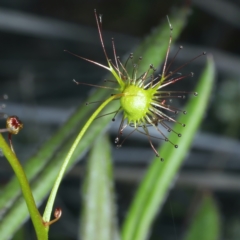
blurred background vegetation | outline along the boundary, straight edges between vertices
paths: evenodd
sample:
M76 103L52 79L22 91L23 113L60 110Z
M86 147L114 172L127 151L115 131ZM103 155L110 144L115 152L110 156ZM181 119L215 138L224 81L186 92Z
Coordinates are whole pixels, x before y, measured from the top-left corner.
M64 53L64 49L105 64L105 59L99 41L93 9L103 14L103 30L106 48L111 56L111 37L114 37L118 55L123 56L127 54L162 21L166 21L166 17L172 10L186 4L190 4L191 10L187 25L174 46L183 45L184 48L173 64L179 66L203 51L213 54L217 69L217 79L209 106L200 129L193 142L191 150L185 160L178 177L159 215L155 221L150 239L178 239L184 234L201 196L207 194L213 195L221 214L222 230L222 239L234 240L240 238L240 200L240 140L240 93L240 55L240 0L221 0L165 1L154 0L134 1L94 1L53 1L38 0L12 1L2 0L0 4L0 70L1 94L8 94L9 100L0 102L7 105L4 113L17 115L24 123L24 130L13 139L15 150L23 163L65 122L77 106L84 105L84 100L92 89L82 86L76 86L71 79L95 84L104 79L105 70ZM119 222L122 223L137 186L154 154L145 138L132 135L120 150L115 148L114 142L119 124L115 122L108 129L111 138L114 161L114 170L117 206ZM68 174L62 184L58 195L57 204L62 206L64 216L58 224L51 229L51 239L60 235L65 239L76 239L80 207L80 188L85 171L85 159L81 160ZM195 85L194 80L200 75L205 59L201 58L187 67L187 72L191 71L195 73L196 78L181 82L181 88L191 90ZM13 174L7 161L0 161L0 180L3 187L10 179ZM31 223L27 222L20 231L24 231L28 239L32 239L34 235ZM4 127L4 119L0 124Z

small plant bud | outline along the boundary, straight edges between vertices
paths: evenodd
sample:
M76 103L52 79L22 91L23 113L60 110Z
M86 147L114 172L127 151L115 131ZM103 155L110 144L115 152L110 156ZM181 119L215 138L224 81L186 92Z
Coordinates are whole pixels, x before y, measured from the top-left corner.
M6 128L8 129L9 133L14 134L18 134L19 131L23 128L23 124L19 119L17 116L11 116L7 118L6 123Z

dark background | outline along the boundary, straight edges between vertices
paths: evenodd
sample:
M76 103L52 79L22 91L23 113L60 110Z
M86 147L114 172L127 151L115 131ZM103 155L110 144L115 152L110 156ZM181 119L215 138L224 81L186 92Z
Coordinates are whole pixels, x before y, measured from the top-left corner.
M119 56L129 53L137 43L150 33L152 29L162 21L166 21L166 16L173 9L185 4L190 6L192 10L187 25L176 44L185 46L175 63L180 65L204 50L212 54L216 63L217 75L215 86L204 120L179 175L178 179L154 225L153 231L150 239L180 239L186 228L191 212L189 205L194 206L197 198L205 192L211 192L217 201L221 214L222 228L222 239L234 240L240 238L240 140L240 43L240 0L224 0L162 1L157 0L131 1L124 0L120 1L59 1L33 0L17 1L0 0L0 95L8 94L9 99L0 102L7 105L4 113L18 115L26 126L19 136L14 137L14 148L23 162L36 151L47 138L58 129L79 104L83 104L90 88L76 87L72 79L95 84L103 79L106 71L63 52L64 49L105 64L104 56L99 41L93 9L103 14L103 32L107 51L111 53L111 37L115 37L115 42ZM149 162L149 156L154 155L144 137L142 143L134 144L134 139L119 151L113 146L119 219L121 224L127 210L135 189ZM80 202L79 190L82 174L80 164L79 171L71 171L65 179L60 190L58 201L66 213L59 223L61 226L51 228L51 239L59 239L59 233L65 239L77 239L78 214ZM2 186L12 177L12 171L3 157L0 166L0 178ZM204 58L193 63L189 69L199 76L204 64ZM118 125L113 125L109 132L112 137L116 136ZM24 229L30 229L28 238L32 240L31 226L28 222ZM0 122L1 128L5 127L3 118Z

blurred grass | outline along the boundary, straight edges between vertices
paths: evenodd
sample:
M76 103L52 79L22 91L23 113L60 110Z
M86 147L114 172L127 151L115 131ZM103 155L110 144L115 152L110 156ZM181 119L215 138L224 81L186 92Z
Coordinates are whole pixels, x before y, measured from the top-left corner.
M118 239L119 234L117 230L117 221L115 199L113 174L112 169L111 146L107 137L108 136L99 136L96 140L92 149L89 157L87 161L87 167L85 175L84 182L82 188L82 208L82 214L81 218L79 231L79 235L82 240L114 240Z
M160 155L166 160L162 163L158 157L154 159L147 172L135 196L122 230L122 240L145 240L149 233L151 225L159 210L166 198L173 181L185 157L189 150L192 141L204 115L208 104L214 81L215 72L215 68L213 60L211 56L209 56L204 70L197 85L196 90L199 94L198 97L190 99L185 109L189 115L187 117L183 115L179 117L178 122L187 124L184 129L181 124L175 124L174 129L177 133L182 133L182 137L180 138L173 132L169 133L169 138L173 143L178 145L178 149L174 149L172 145L167 142L166 141L159 150Z
M192 220L188 230L185 237L184 236L184 240L194 240L198 239L211 240L216 240L220 239L220 215L216 204L213 198L210 194L205 194L201 200L201 201L195 214L192 218Z

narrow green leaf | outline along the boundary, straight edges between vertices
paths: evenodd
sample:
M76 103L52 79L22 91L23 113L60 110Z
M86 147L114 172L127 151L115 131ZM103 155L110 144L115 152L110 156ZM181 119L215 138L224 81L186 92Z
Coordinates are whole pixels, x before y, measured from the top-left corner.
M191 222L190 227L184 239L185 240L194 240L198 239L211 240L218 240L220 237L220 218L219 214L218 209L214 200L211 195L205 195L201 202L201 203L194 217Z
M178 124L174 127L174 131L183 133L181 138L172 132L169 136L169 139L176 144L180 146L176 150L170 143L164 143L159 151L161 156L166 160L162 163L158 157L154 159L145 176L137 192L126 220L123 226L122 236L122 240L145 240L150 230L151 225L165 198L180 166L191 145L194 136L205 113L206 108L208 104L214 81L214 76L215 72L213 60L211 56L208 56L207 64L196 89L199 94L199 96L190 100L185 109L188 113L188 117L183 115L177 121L187 124L185 128Z
M87 169L82 193L83 199L83 205L82 203L83 213L81 219L80 226L80 230L79 234L83 240L114 240L116 233L116 214L115 210L116 208L114 200L112 166L112 161L111 156L110 145L109 141L106 136L100 136L95 142L94 146L87 161Z

